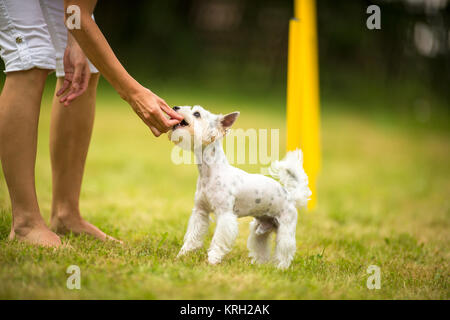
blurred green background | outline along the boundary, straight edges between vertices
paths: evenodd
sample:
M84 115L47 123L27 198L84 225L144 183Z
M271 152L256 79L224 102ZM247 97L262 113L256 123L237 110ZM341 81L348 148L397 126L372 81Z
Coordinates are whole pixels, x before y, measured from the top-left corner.
M288 23L293 14L293 1L277 0L254 1L250 0L169 0L165 1L99 1L95 16L120 59L131 73L150 85L162 86L175 83L182 88L201 87L223 96L230 94L255 95L276 95L280 102L285 100ZM355 108L358 113L372 110L398 114L402 120L408 118L420 123L433 123L433 127L443 119L441 112L447 113L450 96L450 42L449 37L450 9L446 1L397 0L393 1L341 1L317 0L321 98L325 101L329 99L342 101L339 107ZM381 7L381 30L370 30L366 28L366 9L372 3ZM325 103L323 107L325 112L329 106Z
M55 251L7 241L11 220L11 210L5 182L0 170L0 298L25 298L248 299L299 299L304 298L333 299L450 299L450 223L450 195L449 68L449 1L332 1L318 0L318 18L322 127L322 169L318 183L319 202L315 212L300 212L297 233L297 253L290 269L279 271L270 266L253 266L247 257L246 242L250 218L240 219L240 233L235 247L220 266L212 267L206 263L206 248L179 261L174 258L181 245L193 201L197 174L195 165L175 165L170 160L171 144L163 137L156 139L104 80L100 82L96 119L81 197L81 207L84 217L112 235L125 241L125 245L104 244L85 237L66 236L62 239L70 248ZM280 128L280 157L285 151L286 62L288 22L293 12L293 1L197 0L135 1L100 0L95 13L97 21L118 56L130 73L172 105L200 104L214 112L242 111L235 128ZM51 203L51 181L48 144L50 103L55 78L50 76L42 104L36 171L37 189L42 213L48 222ZM68 290L65 285L67 266L77 264L82 269L82 290ZM381 7L381 30L368 30L366 9L372 3ZM381 266L381 290L368 290L366 268L373 264ZM259 172L259 164L239 166L250 172ZM206 244L210 241L213 223Z

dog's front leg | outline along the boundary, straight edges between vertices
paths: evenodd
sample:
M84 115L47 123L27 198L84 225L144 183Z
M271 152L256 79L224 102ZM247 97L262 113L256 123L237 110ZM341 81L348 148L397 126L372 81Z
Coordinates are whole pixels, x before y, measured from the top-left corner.
M211 245L208 251L208 260L210 264L216 264L220 263L222 259L231 249L237 236L238 232L238 224L236 215L231 212L226 212L217 215L217 224L214 235L212 240Z
M184 238L184 242L182 247L180 251L176 257L180 257L190 251L196 250L202 247L204 237L208 231L209 223L209 216L207 212L202 209L194 207L188 223L188 227Z

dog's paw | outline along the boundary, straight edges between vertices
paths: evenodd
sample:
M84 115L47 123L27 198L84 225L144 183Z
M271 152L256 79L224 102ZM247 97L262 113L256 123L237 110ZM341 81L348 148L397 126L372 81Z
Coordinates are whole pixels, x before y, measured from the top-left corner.
M288 269L291 263L290 261L277 261L276 263L275 261L277 269L281 270L285 270Z
M259 265L264 264L270 262L270 257L259 257L251 255L248 256L251 258L251 264L254 265Z
M250 252L248 256L251 260L251 264L258 264L258 261L257 256L251 253Z
M188 250L184 249L186 248L181 248L179 252L176 257L177 259L182 257L183 256L187 254Z
M214 265L216 265L220 263L221 261L221 259L215 256L210 255L209 254L208 259L209 264Z

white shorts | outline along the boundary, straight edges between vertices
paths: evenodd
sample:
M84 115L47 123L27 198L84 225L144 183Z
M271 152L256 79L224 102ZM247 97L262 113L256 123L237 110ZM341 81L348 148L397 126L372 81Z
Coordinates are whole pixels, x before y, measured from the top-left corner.
M0 56L4 62L5 66L5 73L16 71L21 71L36 68L56 70L56 77L64 77L63 57L67 41L67 29L64 23L64 7L63 0L0 0ZM98 70L89 62L90 69L92 73L98 73Z

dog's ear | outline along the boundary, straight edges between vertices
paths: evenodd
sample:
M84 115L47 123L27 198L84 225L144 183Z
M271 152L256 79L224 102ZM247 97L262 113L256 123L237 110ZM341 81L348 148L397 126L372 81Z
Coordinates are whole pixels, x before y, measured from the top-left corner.
M233 112L223 116L222 117L220 120L220 123L222 127L225 131L231 127L236 120L240 113L238 112Z

